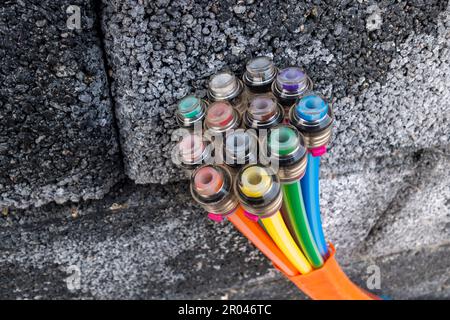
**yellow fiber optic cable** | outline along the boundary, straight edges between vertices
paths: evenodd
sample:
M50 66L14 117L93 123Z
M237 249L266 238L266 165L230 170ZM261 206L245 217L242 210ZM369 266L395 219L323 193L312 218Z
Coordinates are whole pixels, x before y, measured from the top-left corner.
M278 176L272 173L269 168L259 165L248 165L239 171L235 185L237 195L241 202L245 211L251 216L256 216L260 218L262 223L273 240L289 260L301 274L306 274L312 271L312 267L302 251L299 248L292 237L279 211L282 201L282 197L280 183Z
M261 219L261 221L269 234L273 240L277 245L281 251L285 254L288 259L297 269L301 274L306 274L312 271L312 267L306 258L303 253L298 247L294 240L290 234L283 220L280 211L269 217Z

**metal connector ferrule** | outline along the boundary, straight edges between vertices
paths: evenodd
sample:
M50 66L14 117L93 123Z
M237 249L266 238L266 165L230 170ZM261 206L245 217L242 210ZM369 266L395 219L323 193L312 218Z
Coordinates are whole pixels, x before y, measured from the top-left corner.
M200 165L210 163L212 160L212 146L208 141L204 141L202 137L191 133L191 134L184 136L181 141L177 144L178 152L176 153L176 157L180 167L188 171L187 173L189 173Z
M257 95L252 97L249 102L249 106L243 116L243 123L245 127L257 130L262 129L268 129L275 126L279 124L283 121L285 115L284 113L284 109L276 100L272 95L265 94L263 95Z
M233 213L239 204L239 202L233 191L233 185L232 176L229 169L225 166L219 165L203 165L195 170L192 174L190 184L190 191L194 200L200 204L207 212L224 217Z
M224 147L225 163L232 168L236 169L248 164L257 164L258 144L258 138L254 133L246 131L239 129L230 134L225 136L225 142L223 146Z
M185 128L192 128L197 122L202 122L205 117L207 108L207 102L201 99L194 96L187 96L180 101L177 106L177 109L175 113L176 120L180 127Z
M305 72L301 69L297 67L289 67L284 69L279 70L276 79L272 84L272 92L282 106L289 107L300 97L313 89L313 82Z
M205 129L210 131L210 134L214 135L225 134L225 132L229 130L238 128L240 126L241 120L240 114L232 106L229 102L225 101L218 101L211 104L207 110L204 125L205 125Z
M244 88L242 81L235 76L232 72L227 71L223 71L213 75L209 82L207 96L212 101L222 101L226 100L228 101L232 100L237 97L241 94Z
M261 218L267 218L279 211L282 205L282 195L280 181L278 177L269 167L265 167L257 164L252 164L244 167L239 171L234 182L234 191L242 206L246 212Z
M255 93L259 93L270 92L272 83L275 79L277 74L277 69L273 62L270 58L264 56L260 56L252 59L246 64L246 70L244 73L242 78L245 85L246 85L250 92Z
M289 114L290 123L296 127L303 135L305 139L305 144L309 150L310 149L326 146L331 139L332 133L332 127L334 120L334 113L331 105L327 104L324 98L317 94L312 93L303 97L290 109ZM307 105L309 99L313 100L309 106ZM306 113L310 111L310 115ZM300 110L302 107L304 110Z
M282 124L270 130L267 140L262 144L268 147L267 153L270 158L272 163L277 161L279 168L278 173L281 183L289 183L297 181L302 178L305 172L307 163L307 149L305 145L304 137L298 131L294 126Z

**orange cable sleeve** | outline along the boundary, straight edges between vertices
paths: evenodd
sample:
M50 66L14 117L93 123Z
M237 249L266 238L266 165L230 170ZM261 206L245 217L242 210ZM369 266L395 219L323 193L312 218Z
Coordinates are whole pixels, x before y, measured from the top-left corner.
M279 270L304 293L314 300L382 300L374 295L363 290L353 283L343 272L335 258L335 247L330 243L330 255L321 268L304 275L289 276L280 269Z
M270 237L258 223L245 217L243 209L239 206L234 213L227 217L230 222L260 250L266 257L270 259L275 267L288 279L292 282L304 293L314 300L381 300L380 298L360 288L351 281L345 274L339 265L335 258L335 247L329 243L330 255L322 267L304 275L299 274L297 270L276 245Z
M276 245L270 237L258 223L247 218L244 214L244 212L241 206L239 206L234 213L227 217L230 222L260 250L265 256L271 260L275 267L288 277L294 277L299 275L297 270Z

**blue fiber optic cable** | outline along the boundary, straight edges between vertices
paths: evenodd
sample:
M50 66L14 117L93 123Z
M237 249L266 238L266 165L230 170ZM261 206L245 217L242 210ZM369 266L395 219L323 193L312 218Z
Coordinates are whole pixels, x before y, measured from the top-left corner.
M302 193L310 227L315 241L322 257L325 258L328 256L328 250L323 231L320 211L319 198L319 180L320 160L320 156L315 157L308 153L308 160L305 174L301 180Z

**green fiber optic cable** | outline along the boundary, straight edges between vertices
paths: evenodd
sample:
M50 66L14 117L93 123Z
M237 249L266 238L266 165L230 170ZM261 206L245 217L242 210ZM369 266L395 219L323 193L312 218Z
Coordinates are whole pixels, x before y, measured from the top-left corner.
M282 209L284 218L289 226L293 237L302 250L309 261L314 268L320 268L324 262L316 244L310 228L303 200L299 178L289 176L282 184L283 199L284 205ZM291 160L289 165L299 166L301 159L294 154L300 152L306 154L306 149L301 149L301 137L297 131L292 127L281 125L271 131L269 139L269 146L271 151L278 157L281 168L285 166L283 162L286 159L298 158L293 165Z
M294 234L294 238L298 241L306 256L314 268L320 268L323 264L323 259L314 240L313 234L310 229L304 204L301 189L300 182L297 181L289 184L287 183L282 184L283 200L285 201L286 215L290 221Z

